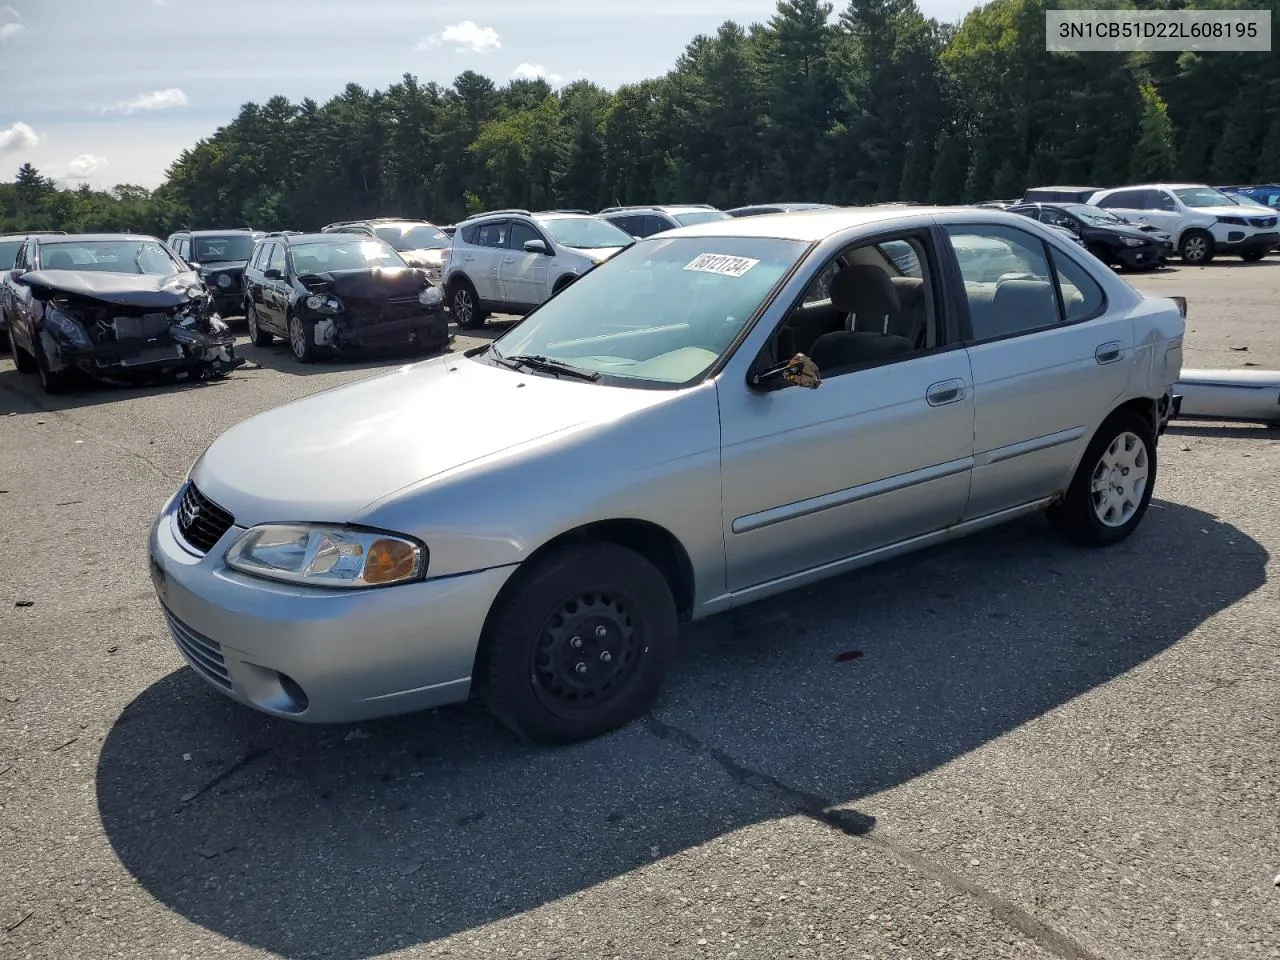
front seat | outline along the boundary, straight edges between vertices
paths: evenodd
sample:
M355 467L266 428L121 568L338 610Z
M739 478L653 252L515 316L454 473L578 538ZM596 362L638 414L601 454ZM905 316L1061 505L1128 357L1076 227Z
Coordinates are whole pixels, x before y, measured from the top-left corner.
M46 255L42 257L42 269L71 270L75 269L75 260L69 252L57 249L50 251Z
M878 361L913 351L912 339L885 332L901 309L899 297L888 273L875 265L852 265L837 272L831 281L830 296L833 307L840 312L848 314L848 329L824 334L813 343L809 355L822 373L827 374L834 370Z

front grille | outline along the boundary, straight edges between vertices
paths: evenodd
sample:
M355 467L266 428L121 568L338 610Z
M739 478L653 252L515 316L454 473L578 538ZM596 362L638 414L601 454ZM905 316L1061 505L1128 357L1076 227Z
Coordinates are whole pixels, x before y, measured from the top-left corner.
M203 553L207 553L234 524L234 516L202 494L193 483L188 483L178 507L177 515L179 532L188 543Z
M114 318L112 322L115 334L117 340L140 339L150 339L161 336L167 332L173 320L169 315L161 313L151 313L140 316L126 316Z
M232 690L232 684L220 646L217 642L194 631L176 617L166 608L162 608L175 643L194 670L218 686L228 691Z
M1249 218L1249 223L1253 226L1263 228L1270 228L1276 226L1277 222L1277 217L1257 217Z
M411 318L425 312L426 308L418 301L418 294L409 297L382 299L377 300L360 298L344 298L347 314L361 324L375 324Z

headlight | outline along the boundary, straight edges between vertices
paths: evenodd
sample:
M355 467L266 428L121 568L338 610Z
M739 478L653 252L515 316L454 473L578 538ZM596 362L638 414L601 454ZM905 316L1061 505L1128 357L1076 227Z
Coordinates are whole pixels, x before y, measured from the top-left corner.
M79 323L68 316L53 304L47 304L44 313L44 325L63 340L77 347L92 347L93 343Z
M425 306L434 306L443 304L443 295L439 287L428 287L421 291L418 298L418 302Z
M219 288L226 289L232 286L232 278L226 274L220 274L217 278L216 283Z
M334 314L341 311L342 305L338 299L330 295L324 294L314 294L306 298L305 304L309 310L325 314Z
M234 569L264 578L322 587L351 588L382 586L421 579L425 572L428 558L425 546L406 538L382 532L349 527L306 524L263 524L250 529L226 553L226 564Z
M1121 238L1124 245L1128 247L1133 247L1142 245L1145 241L1135 238Z
M1245 226L1246 222L1245 218L1233 216L1217 216L1217 222L1224 224Z

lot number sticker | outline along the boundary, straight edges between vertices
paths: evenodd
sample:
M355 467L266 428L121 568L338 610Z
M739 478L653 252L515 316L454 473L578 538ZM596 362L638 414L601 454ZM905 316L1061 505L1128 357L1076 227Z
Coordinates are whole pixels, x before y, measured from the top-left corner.
M697 257L682 269L689 271L703 272L735 278L740 278L761 262L757 259L721 254L702 254Z

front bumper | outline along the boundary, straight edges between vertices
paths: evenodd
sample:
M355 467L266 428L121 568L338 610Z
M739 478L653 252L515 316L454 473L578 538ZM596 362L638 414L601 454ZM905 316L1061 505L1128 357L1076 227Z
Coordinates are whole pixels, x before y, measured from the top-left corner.
M389 320L363 318L357 315L341 314L315 320L315 341L317 346L341 350L399 346L431 348L446 346L450 340L448 319L442 307L434 307L406 317Z
M1218 252L1229 253L1245 253L1260 250L1269 251L1280 244L1280 232L1272 231L1254 234L1250 236L1243 236L1239 229L1231 229L1225 239L1215 239Z
M1132 269L1158 266L1167 255L1161 246L1155 243L1136 247L1122 247L1117 250L1114 255L1116 261L1120 266Z
M425 709L467 699L480 634L491 605L515 566L379 589L343 591L301 587L246 576L228 568L221 559L244 528L232 527L206 556L199 555L178 535L174 513L182 492L180 488L152 525L149 541L153 579L172 637L187 663L212 687L242 703L270 714L306 722L341 723Z

